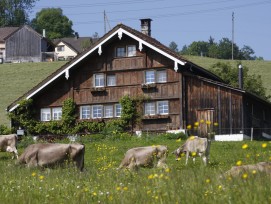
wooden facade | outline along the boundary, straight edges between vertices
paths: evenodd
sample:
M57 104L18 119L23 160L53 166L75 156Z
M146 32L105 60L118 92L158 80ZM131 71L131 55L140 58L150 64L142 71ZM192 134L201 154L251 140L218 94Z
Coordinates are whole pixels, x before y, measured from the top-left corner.
M104 108L111 105L115 105L119 103L120 98L126 95L133 96L144 96L145 100L142 106L143 115L142 120L142 124L136 128L137 130L150 131L161 131L185 129L187 125L192 124L197 121L204 120L209 120L218 124L216 133L221 135L230 134L249 133L251 127L268 127L264 130L266 134L270 134L271 119L270 116L271 107L269 103L249 94L242 90L235 88L229 86L216 76L204 69L182 58L152 38L121 24L113 29L106 35L90 48L62 67L23 96L8 107L9 112L17 108L17 103L20 99L27 98L32 98L37 112L36 119L41 119L40 110L44 108L61 107L65 99L72 98L78 107L78 120L82 119L80 115L81 107L89 107L98 106ZM151 84L146 83L146 72L152 70L157 74L161 70L167 79L161 82L157 81ZM105 84L99 88L95 86L95 78L98 74L104 77L110 76L114 76L115 84L111 86ZM127 56L117 57L116 52L117 48L121 47L126 48L130 45L136 45L136 53L132 56ZM146 103L155 104L154 114L146 114ZM159 102L164 102L165 113L160 114L158 110ZM105 120L109 119L101 115L101 117L87 118L88 121Z
M23 26L17 30L10 35L5 39L5 57L4 61L7 62L39 62L46 61L47 56L46 52L52 52L54 51L54 47L48 41L48 40L28 26ZM54 59L54 57L53 53L50 58Z

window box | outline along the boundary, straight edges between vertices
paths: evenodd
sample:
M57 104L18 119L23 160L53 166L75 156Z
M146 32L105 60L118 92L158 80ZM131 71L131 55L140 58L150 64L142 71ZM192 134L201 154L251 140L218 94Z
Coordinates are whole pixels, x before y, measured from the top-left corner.
M91 92L102 92L106 91L106 88L104 87L93 87L92 89L91 87Z
M141 88L144 89L156 88L157 84L156 86L156 83L151 83L149 84L143 84L142 83Z
M145 116L144 115L142 119L144 120L151 119L168 119L169 117L169 115L146 115Z

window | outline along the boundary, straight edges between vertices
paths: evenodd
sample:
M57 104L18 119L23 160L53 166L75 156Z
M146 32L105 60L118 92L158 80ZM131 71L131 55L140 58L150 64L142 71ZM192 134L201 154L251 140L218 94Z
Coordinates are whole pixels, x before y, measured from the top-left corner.
M128 57L132 56L136 56L136 46L134 45L128 45L127 48L127 55Z
M96 74L94 75L95 79L94 86L97 87L104 87L104 74Z
M41 111L41 121L50 121L51 119L51 109L49 108L42 108Z
M120 104L116 104L115 107L115 117L120 117L121 115L121 110L122 108Z
M167 74L166 70L159 70L161 71L157 71L157 82L159 83L163 82L167 82Z
M116 57L125 57L126 56L125 47L118 47L116 50Z
M155 102L148 102L146 103L145 104L145 115L155 115Z
M109 118L113 117L113 105L107 105L105 106L104 107L104 116L105 118Z
M144 112L145 115L157 115L155 114L164 115L169 114L169 106L168 101L158 101L156 102L147 102L145 103Z
M146 84L155 83L155 71L153 70L149 70L151 71L146 71L145 74L145 82Z
M92 107L92 118L102 118L103 114L103 106L101 105L95 105L93 106Z
M62 46L57 46L57 51L60 52L61 52L65 50L64 45L60 45Z
M129 57L136 56L136 45L128 45L125 47L117 47L116 50L116 57Z
M115 86L116 84L116 79L115 75L108 75L107 78L107 86Z
M61 120L62 116L62 107L55 107L57 108L52 108L52 120Z
M90 106L81 106L80 109L80 119L90 119L91 111L91 110Z
M157 113L162 115L163 114L168 114L169 113L168 102L169 101L158 101L157 104L158 104L157 107Z
M167 82L167 74L166 70L161 70L157 71L153 70L149 70L145 72L145 83L147 84L154 83L158 83Z

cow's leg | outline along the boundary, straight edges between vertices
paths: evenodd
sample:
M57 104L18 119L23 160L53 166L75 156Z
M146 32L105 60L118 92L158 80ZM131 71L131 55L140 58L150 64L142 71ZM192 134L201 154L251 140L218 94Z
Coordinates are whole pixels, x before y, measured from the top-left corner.
M207 163L207 159L205 155L202 157L202 159L205 166Z
M134 157L133 156L130 160L129 165L128 164L127 169L132 170L132 171L137 170L137 165Z
M13 153L12 159L14 159L15 155L18 160L18 153L16 148L13 148L9 146L7 146L6 151L12 153Z
M186 154L186 163L185 163L187 166L189 155L189 151L187 151Z
M194 165L195 163L195 157L192 158Z

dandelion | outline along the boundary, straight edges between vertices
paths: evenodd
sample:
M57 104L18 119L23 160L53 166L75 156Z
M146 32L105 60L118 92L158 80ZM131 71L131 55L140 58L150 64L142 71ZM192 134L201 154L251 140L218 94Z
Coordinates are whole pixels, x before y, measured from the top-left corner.
M242 176L243 179L247 179L248 178L248 174L246 173L245 172Z
M209 125L211 124L211 121L206 121L206 124Z
M199 126L199 122L195 122L194 125L195 127Z
M194 140L195 138L195 136L190 136L189 138L190 140Z
M187 125L187 128L188 130L191 129L191 125Z
M180 138L175 141L177 142L181 142L181 138Z
M39 176L39 179L42 180L44 179L44 176L40 175L42 176Z
M153 179L154 177L152 174L148 176L148 179Z
M246 158L250 158L250 154L248 154L247 153Z
M201 118L200 123L204 123L204 120L202 119Z
M196 152L193 152L191 153L192 157L196 156Z
M92 193L93 196L97 196L97 193L95 192Z
M242 164L242 160L241 162L240 160L236 162L237 167L238 166L241 166Z
M169 173L170 172L170 168L166 168L165 171L165 172Z
M128 189L128 187L124 187L123 190L127 191Z
M218 126L218 123L216 122L214 122L214 126Z
M209 178L205 180L206 183L210 183L211 181Z
M254 170L253 169L252 174L256 174L257 172L258 171Z
M258 157L261 155L258 153L255 155Z
M262 148L266 148L267 147L267 143L263 143L262 146Z
M149 190L148 189L147 194L150 194L151 192L151 190Z
M219 184L218 189L221 190L222 188L221 184L220 186Z
M117 187L116 190L119 191L121 190L121 187Z
M177 160L180 161L181 159L182 158L178 157ZM271 157L270 156L270 158L271 158Z
M242 149L247 149L248 147L248 145L247 144L243 144L242 147Z
M270 162L271 160L271 155L269 158Z
M31 174L34 178L36 175L36 173L34 172Z

